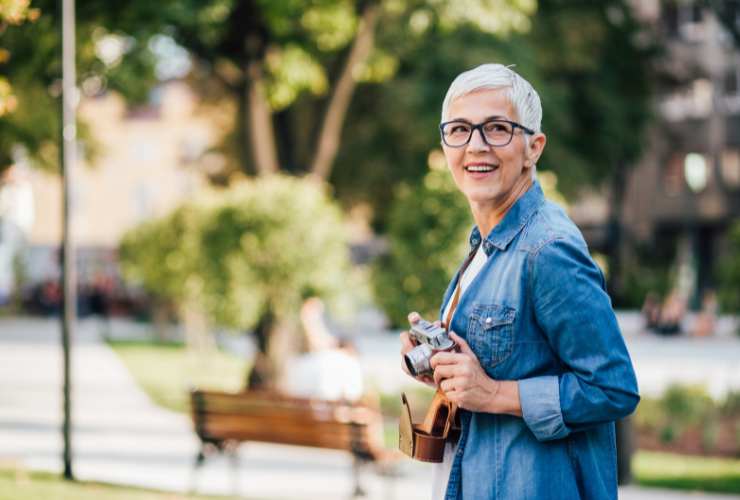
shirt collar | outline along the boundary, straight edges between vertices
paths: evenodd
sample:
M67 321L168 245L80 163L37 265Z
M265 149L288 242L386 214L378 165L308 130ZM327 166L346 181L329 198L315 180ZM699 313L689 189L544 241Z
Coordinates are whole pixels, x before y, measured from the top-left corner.
M481 233L476 225L470 233L469 242L473 252L481 243L487 256L490 256L494 248L501 250L505 250L508 245L512 240L523 228L531 216L545 201L544 195L539 182L535 180L533 184L514 204L505 215L503 219L491 230L486 239L482 241Z

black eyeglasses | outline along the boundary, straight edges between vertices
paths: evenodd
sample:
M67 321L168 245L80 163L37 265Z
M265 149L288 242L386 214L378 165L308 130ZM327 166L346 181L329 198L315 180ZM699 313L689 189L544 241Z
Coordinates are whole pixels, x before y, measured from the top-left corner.
M492 119L478 124L473 124L469 122L461 120L455 120L442 123L440 126L441 137L444 144L450 147L457 148L467 145L471 139L474 131L478 130L486 144L493 147L499 147L508 145L512 139L516 128L520 128L525 134L534 135L534 131L518 123L509 120L501 119Z

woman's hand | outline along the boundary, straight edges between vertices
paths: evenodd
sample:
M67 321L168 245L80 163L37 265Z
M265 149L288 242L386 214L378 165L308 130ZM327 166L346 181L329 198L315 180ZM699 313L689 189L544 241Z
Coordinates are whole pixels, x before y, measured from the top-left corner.
M404 331L400 333L401 349L401 365L404 372L411 376L404 360L405 353L406 354L416 346L408 331ZM431 376L425 376L413 377L417 380L432 387L436 387L435 383ZM416 324L422 317L416 312L411 312L408 316L409 324ZM439 325L438 320L435 324Z
M465 340L450 331L450 336L457 344L460 352L439 352L433 356L430 363L434 371L434 381L444 393L448 399L461 408L472 411L493 413L495 399L501 388L502 382L490 378L482 368L476 356Z

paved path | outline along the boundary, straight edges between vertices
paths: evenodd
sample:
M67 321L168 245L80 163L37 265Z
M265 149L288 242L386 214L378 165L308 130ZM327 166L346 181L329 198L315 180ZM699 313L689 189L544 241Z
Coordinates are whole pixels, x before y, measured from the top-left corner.
M193 483L199 492L231 494L234 490L234 478L225 460L211 459L194 483L190 468L197 446L188 418L157 407L140 391L119 359L99 340L92 323L82 322L79 327L73 352L75 473L79 478L185 492ZM61 371L58 322L40 319L0 319L0 464L54 471L61 471ZM351 461L345 453L305 448L254 443L241 447L236 489L249 498L282 499L345 499L351 490ZM369 499L426 499L429 495L429 467L405 460L399 477L391 482L368 472L363 476ZM385 334L374 344L371 340L360 346L370 372L394 373L386 364L375 366L379 359L391 359L397 350L393 337ZM630 487L620 490L622 500L656 500L661 499L692 500L728 499L730 496L686 494Z

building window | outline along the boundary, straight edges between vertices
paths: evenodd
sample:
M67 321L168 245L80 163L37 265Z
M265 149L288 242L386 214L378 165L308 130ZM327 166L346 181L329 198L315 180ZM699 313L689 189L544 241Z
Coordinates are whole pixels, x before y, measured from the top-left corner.
M725 73L724 82L724 92L723 99L725 109L733 114L740 112L740 64L730 66Z
M726 72L724 81L725 93L728 96L735 96L739 94L739 81L738 74L739 68L735 66L731 66Z
M688 153L684 159L684 175L686 183L693 193L698 193L704 190L708 183L710 173L707 159L704 155L697 153Z
M665 194L669 196L676 196L682 193L684 189L684 174L683 163L684 157L680 154L672 154L664 165L662 173L662 184Z
M704 78L699 78L692 81L690 86L680 91L675 92L666 96L660 105L663 116L670 121L680 121L686 118L706 118L712 111L714 90L711 80Z
M740 150L736 149L730 149L723 151L721 158L720 172L725 185L733 189L737 189L740 188Z
M705 31L703 23L703 10L699 2L688 0L683 1L678 0L668 3L665 7L664 16L665 24L670 35L684 40L690 42L699 42L703 40L705 36Z

